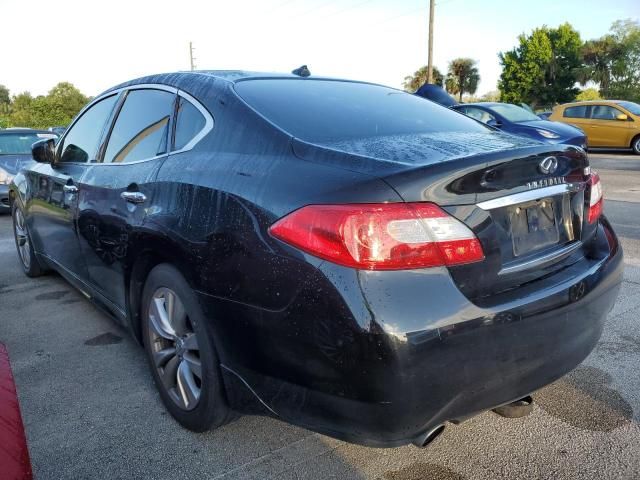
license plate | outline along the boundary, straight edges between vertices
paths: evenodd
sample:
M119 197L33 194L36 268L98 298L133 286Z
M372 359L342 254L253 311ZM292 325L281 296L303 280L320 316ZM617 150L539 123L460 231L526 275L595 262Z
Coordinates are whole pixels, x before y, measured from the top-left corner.
M544 199L539 201L521 206L512 207L510 212L511 226L511 233L513 244L513 251L515 257L520 256L545 247L559 243L559 232L556 220L554 204L553 199Z

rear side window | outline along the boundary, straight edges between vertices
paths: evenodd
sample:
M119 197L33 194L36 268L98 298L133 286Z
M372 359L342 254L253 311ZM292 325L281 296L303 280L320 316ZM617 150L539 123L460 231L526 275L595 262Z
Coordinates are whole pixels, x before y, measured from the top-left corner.
M569 107L564 110L563 117L570 118L587 118L587 106L575 106L573 107Z
M129 91L112 130L104 157L104 163L126 163L151 158L167 152L168 127L173 108L175 98L174 94L160 90L145 89Z
M183 97L179 97L178 102L178 109L175 134L174 149L179 150L186 146L202 131L206 124L206 119L196 106Z
M95 160L96 158L100 140L107 120L110 116L117 99L117 95L113 95L96 103L83 113L81 117L74 123L64 138L60 158L60 162L78 162L82 163Z
M474 121L446 108L412 94L376 85L340 81L293 79L239 81L235 86L236 92L252 107L272 122L293 136L309 142L338 141L356 138L457 131L462 132L487 132L491 130Z

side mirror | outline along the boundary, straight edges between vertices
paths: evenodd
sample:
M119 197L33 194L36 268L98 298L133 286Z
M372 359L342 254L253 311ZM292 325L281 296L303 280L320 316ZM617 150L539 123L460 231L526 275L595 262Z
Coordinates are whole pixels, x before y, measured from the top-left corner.
M488 125L495 128L500 128L502 125L502 123L494 119L491 119L486 122L487 126Z
M51 138L47 139L43 139L36 142L32 145L32 156L35 161L39 163L47 163L52 164L55 159L55 143L54 139Z
M629 119L628 115L621 113L623 114L619 114L616 116L616 120L623 121L627 121Z

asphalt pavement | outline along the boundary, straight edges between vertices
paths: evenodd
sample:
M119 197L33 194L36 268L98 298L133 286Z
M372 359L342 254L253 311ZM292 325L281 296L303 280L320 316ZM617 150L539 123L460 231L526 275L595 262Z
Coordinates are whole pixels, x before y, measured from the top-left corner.
M391 449L375 449L352 445L263 417L244 416L214 432L195 434L180 428L165 411L154 388L141 347L56 274L33 280L25 277L19 269L8 216L0 217L0 342L7 344L17 385L36 479L114 478L161 479L203 478L220 479L378 479L382 480L537 479L640 479L640 194L640 156L600 153L591 155L593 167L599 171L605 187L605 211L621 239L625 252L625 279L618 302L609 316L604 335L594 352L573 373L536 393L533 414L521 419L506 419L488 412L457 426L449 425L441 437L425 450L410 446Z

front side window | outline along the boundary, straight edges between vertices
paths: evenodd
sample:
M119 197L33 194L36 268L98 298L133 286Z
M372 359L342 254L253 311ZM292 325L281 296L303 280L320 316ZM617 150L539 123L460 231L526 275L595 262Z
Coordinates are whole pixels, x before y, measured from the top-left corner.
M239 82L235 86L236 91L250 106L290 135L309 142L330 142L397 135L427 134L446 132L467 132L490 133L488 128L466 117L418 96L386 87L355 82L303 79L257 79Z
M492 121L496 121L495 117L491 114L479 108L467 107L465 113L469 116L481 122L486 124Z
M579 106L569 107L564 110L563 116L566 118L587 118L587 106L581 105L583 106Z
M117 99L117 95L112 95L96 103L83 113L81 117L74 123L63 140L60 158L59 162L75 162L84 163L96 159L99 147L99 143L103 133L106 122L110 116Z
M607 120L616 120L618 115L622 114L621 111L613 107L605 105L598 105L592 107L592 111L591 116L592 119Z
M634 115L640 115L640 104L628 101L622 101L617 103L619 105L627 110Z
M129 91L111 132L104 158L104 163L127 163L151 158L167 152L168 129L174 103L175 94L161 90L142 89Z
M178 109L175 134L174 149L179 150L183 148L197 135L202 131L206 124L206 120L202 113L193 104L183 97L179 97Z

